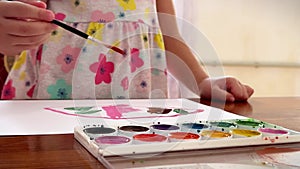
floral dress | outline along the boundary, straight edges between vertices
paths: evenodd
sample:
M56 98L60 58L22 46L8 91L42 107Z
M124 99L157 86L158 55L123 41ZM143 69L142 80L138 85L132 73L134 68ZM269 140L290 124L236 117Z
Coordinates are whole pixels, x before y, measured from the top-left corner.
M104 46L82 38L61 28L54 31L48 41L37 49L22 52L17 58L8 77L2 93L2 99L80 99L103 98L167 98L167 81L166 60L163 41L159 26L155 0L48 0L48 8L52 10L55 14L56 19L60 20L104 42L115 46L125 51L125 54L121 54L110 49Z

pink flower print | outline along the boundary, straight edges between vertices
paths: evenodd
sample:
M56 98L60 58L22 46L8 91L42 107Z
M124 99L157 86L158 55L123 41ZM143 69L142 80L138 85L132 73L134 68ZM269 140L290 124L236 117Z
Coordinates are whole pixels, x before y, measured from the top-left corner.
M129 77L125 77L121 82L121 86L122 86L124 91L128 90L129 83L128 78Z
M56 60L58 64L62 65L61 66L61 70L66 73L70 72L74 67L81 50L80 48L72 48L72 47L68 45L62 51L61 55L57 56Z
M95 84L99 84L103 82L107 83L107 84L111 83L112 79L111 78L111 73L115 72L114 71L114 64L111 62L106 62L106 56L104 54L100 54L99 58L99 62L94 63L91 65L90 66L90 70L95 73L96 73L95 82Z
M131 71L132 73L136 71L136 69L142 67L144 65L144 61L139 57L140 51L139 53L139 49L135 48L132 48L131 51L131 59L129 65L130 63Z
M114 13L110 12L106 13L101 12L103 11L95 10L97 11L93 11L91 17L91 19L93 22L106 23L113 21L115 18L115 17Z
M63 21L66 17L66 15L62 13L56 13L55 15L55 19Z
M1 98L6 100L10 100L14 98L15 96L15 87L12 86L12 82L14 81L10 80L9 80L7 84L3 86L2 94Z

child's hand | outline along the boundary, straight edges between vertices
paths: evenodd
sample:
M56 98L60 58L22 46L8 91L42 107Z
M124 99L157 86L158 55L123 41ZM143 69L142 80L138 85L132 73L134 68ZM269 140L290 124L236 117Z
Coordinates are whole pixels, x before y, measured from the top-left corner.
M15 1L11 2L0 2L0 53L8 55L15 55L21 52L21 51L34 48L38 46L48 39L52 32L56 27L58 27L48 22L54 19L54 15L52 11L45 9L46 5L42 2L36 2L29 0L22 2Z
M252 88L247 85L241 84L236 78L230 77L223 77L219 78L207 78L202 81L199 85L201 98L208 99L218 100L223 101L228 101L232 102L237 101L245 101L255 92Z

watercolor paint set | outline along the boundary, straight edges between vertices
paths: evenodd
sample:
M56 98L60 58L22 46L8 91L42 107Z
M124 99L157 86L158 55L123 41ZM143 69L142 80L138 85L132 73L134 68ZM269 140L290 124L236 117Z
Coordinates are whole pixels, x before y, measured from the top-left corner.
M78 116L80 123L74 130L74 136L87 150L97 158L117 156L125 156L149 154L160 154L166 152L178 152L182 151L212 149L234 147L238 147L279 144L300 142L300 133L280 126L226 112L226 111L183 99L170 100L142 101L138 100L134 101L114 102L103 102L95 106L59 108L53 108L50 110L61 114Z
M96 157L103 156L128 155L132 155L152 153L160 153L174 151L181 151L205 149L234 147L289 143L296 142L300 142L300 133L275 125L252 119L231 119L233 120L210 121L188 122L180 124L153 124L149 126L132 125L132 124L122 126L112 127L99 126L95 125L94 126L76 127L74 134L76 139L91 153Z

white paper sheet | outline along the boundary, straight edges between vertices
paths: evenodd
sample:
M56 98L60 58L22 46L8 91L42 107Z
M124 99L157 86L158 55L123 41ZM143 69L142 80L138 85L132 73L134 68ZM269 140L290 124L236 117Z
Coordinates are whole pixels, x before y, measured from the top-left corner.
M154 100L41 100L19 101L0 101L0 135L27 135L50 134L60 134L73 133L74 127L79 125L100 124L104 124L116 126L124 124L145 123L149 124L154 122L169 123L179 123L183 121L204 120L243 119L244 117L229 113L222 110L203 105L186 99L169 99L165 100L159 99ZM151 115L151 118L139 118L139 112L134 112L130 114L123 114L123 119L113 119L81 117L73 115L69 115L49 110L50 109L57 110L61 110L67 113L73 113L63 108L70 107L92 106L97 109L97 108L101 109L102 106L119 105L124 104L134 108L153 107L178 108L186 109L192 111L201 109L204 111L190 115L186 115L170 117L160 117L169 115L163 115L155 114ZM130 118L135 116L138 118Z

